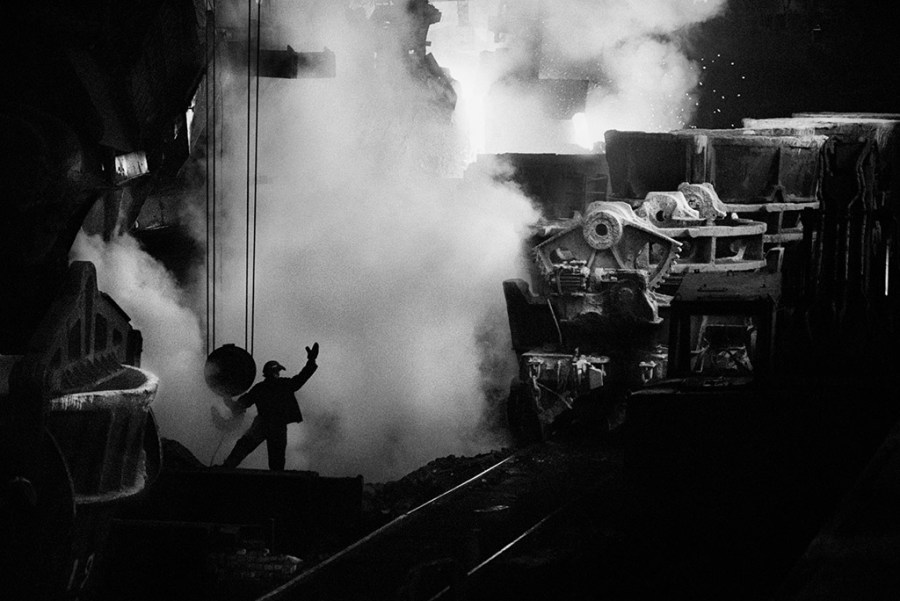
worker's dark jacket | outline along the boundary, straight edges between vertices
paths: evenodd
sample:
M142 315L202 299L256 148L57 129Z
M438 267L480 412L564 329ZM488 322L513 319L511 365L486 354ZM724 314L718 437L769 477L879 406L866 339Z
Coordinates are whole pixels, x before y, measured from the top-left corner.
M258 383L237 400L245 407L249 407L256 403L259 417L270 425L279 425L302 421L302 415L297 401L294 392L301 388L317 369L317 363L311 359L298 374L289 378L280 377L268 378Z

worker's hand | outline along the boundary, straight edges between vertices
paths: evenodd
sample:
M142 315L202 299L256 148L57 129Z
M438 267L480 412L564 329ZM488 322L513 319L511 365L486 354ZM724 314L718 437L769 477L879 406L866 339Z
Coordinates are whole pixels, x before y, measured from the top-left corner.
M319 353L319 346L318 342L315 342L312 347L306 347L308 357L308 361L315 361Z
M246 410L243 404L237 401L235 398L223 396L222 398L225 405L228 407L231 412L233 417L241 416Z

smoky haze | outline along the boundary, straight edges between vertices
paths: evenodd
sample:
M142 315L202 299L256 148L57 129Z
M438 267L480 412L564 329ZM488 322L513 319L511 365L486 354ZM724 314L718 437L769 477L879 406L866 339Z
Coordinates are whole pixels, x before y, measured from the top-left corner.
M485 400L478 336L487 328L505 333L501 281L518 273L520 242L527 226L536 216L530 202L514 189L495 184L487 173L464 180L441 179L459 159L451 116L435 105L428 87L399 62L401 57L365 20L319 3L312 13L294 12L285 4L273 22L298 25L280 30L287 39L305 40L304 50L328 46L337 56L337 77L331 79L265 80L260 93L259 156L260 177L257 236L254 354L258 364L276 358L293 374L305 364L305 346L320 342L319 370L299 394L306 422L289 430L288 466L331 474L360 474L375 480L397 477L436 457L485 451L504 442L483 428ZM245 201L243 176L226 185L231 227L225 234L226 255L239 256L244 242L240 209ZM223 172L241 177L247 160L237 141L246 124L232 118L230 153ZM225 314L238 314L243 296L243 277L225 277L221 283ZM220 320L218 339L239 341L242 335L234 320ZM235 116L243 101L240 78L235 78L234 111ZM224 270L242 265L226 256ZM262 452L247 461L262 467ZM371 51L381 43L376 69ZM497 341L509 353L508 334Z
M459 106L452 114L438 107L430 90L392 51L391 39L366 23L371 6L348 11L338 3L323 1L263 3L263 48L320 51L325 45L337 55L337 77L329 79L261 79L259 109L258 194L253 351L258 365L275 358L293 375L305 364L305 347L320 342L319 370L298 394L305 421L288 429L288 469L310 469L326 475L361 475L375 481L396 478L438 456L479 452L505 444L502 435L485 427L485 415L492 405L484 389L506 386L515 369L500 282L524 274L520 242L537 215L531 201L511 186L497 183L490 169L455 179L484 138L483 94L492 80L470 66L488 41L482 28L447 36L434 26L432 51L458 82ZM195 289L179 290L168 273L126 235L107 243L81 235L71 254L97 263L101 288L120 303L144 335L144 366L161 377L160 393L154 407L164 436L181 441L203 461L220 463L255 413L227 422L225 406L203 384L203 272ZM645 98L650 81L628 92L635 75L651 78L653 73L628 65L656 62L659 69L680 68L681 54L656 33L684 26L714 12L719 3L618 2L625 15L616 41L597 45L589 26L580 22L574 46L583 45L585 54L563 52L555 37L566 19L610 18L593 10L613 3L572 1L542 4L551 13L542 36L559 69L576 75L598 61L606 78L620 68L625 72L613 86L592 86L584 126L599 133L611 127L653 129L649 110L632 98ZM247 134L246 65L238 61L219 75L222 96L218 171L216 342L244 346ZM546 152L535 140L553 138L530 97L512 98L507 126L537 146L519 151ZM185 194L194 231L203 232L202 189ZM673 92L660 97L660 111L679 115L685 100ZM681 6L680 11L650 11L649 25L639 23L643 4ZM632 121L604 121L602 106L617 104ZM695 67L685 65L673 90L696 84ZM240 11L227 24L234 39L247 38ZM265 468L265 444L241 465ZM449 23L456 3L437 2ZM525 56L521 46L505 56ZM469 3L476 16L482 3Z
M140 330L143 338L142 367L157 375L160 381L157 397L152 405L162 436L185 442L201 461L207 462L218 437L210 421L210 406L217 398L203 385L202 372L205 359L201 324L188 299L162 264L142 250L135 239L127 235L114 237L110 242L104 242L100 236L87 236L82 231L76 239L70 254L72 259L92 261L97 269L99 289L111 295L130 317L133 326Z
M257 365L275 358L293 375L305 364L307 346L320 342L319 370L298 394L305 421L288 429L288 469L311 469L327 475L362 475L370 480L394 479L438 456L478 453L507 443L501 435L485 426L486 386L500 381L504 387L516 368L509 341L501 281L520 274L520 241L537 215L531 203L515 188L495 183L488 171L463 179L445 179L444 174L459 171L458 131L450 113L436 106L427 87L384 45L373 69L378 30L328 3L279 4L275 48L289 41L298 50L319 50L326 44L337 56L337 78L260 81L258 206L253 347ZM97 261L103 288L121 303L145 336L144 364L163 380L156 408L163 435L181 441L205 463L222 441L214 462L220 463L256 410L224 433L210 417L210 406L221 416L227 411L202 384L202 331L196 325L203 306L186 313L189 297L158 280L135 282L128 270L158 272L159 267L124 237L105 247L97 239L81 237L72 255ZM219 163L216 342L244 345L246 161L246 70L241 63L223 77L224 151ZM241 466L266 467L264 444Z

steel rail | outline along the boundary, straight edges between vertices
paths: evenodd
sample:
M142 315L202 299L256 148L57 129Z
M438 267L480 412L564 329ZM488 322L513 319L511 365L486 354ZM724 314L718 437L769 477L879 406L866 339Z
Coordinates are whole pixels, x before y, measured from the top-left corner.
M582 495L569 501L564 505L557 508L539 520L525 531L467 572L461 586L467 586L467 582L482 575L485 569L492 567L500 559L508 556L520 548L521 544L527 541L568 512L579 503L583 502L586 495ZM439 601L449 598L448 596L455 591L454 586L447 586L429 599L429 601Z
M283 601L293 594L297 593L301 587L308 584L331 568L350 557L373 542L409 523L412 518L422 514L423 510L451 497L475 483L493 471L517 457L520 453L514 453L465 481L401 515L295 577L281 586L258 598L257 601Z

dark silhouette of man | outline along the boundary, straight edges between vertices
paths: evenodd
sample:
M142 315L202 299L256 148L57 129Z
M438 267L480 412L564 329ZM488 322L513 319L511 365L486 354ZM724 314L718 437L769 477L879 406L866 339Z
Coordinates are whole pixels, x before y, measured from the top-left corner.
M229 455L223 463L223 467L235 468L265 440L267 444L268 465L271 470L284 470L285 459L287 424L302 421L302 415L294 393L301 388L317 369L316 359L320 350L317 342L311 347L306 347L307 355L307 363L297 375L285 379L277 374L286 368L276 361L268 361L263 368L264 380L256 384L247 392L228 404L233 413L240 414L252 405L256 404L258 413L250 427L237 442Z

